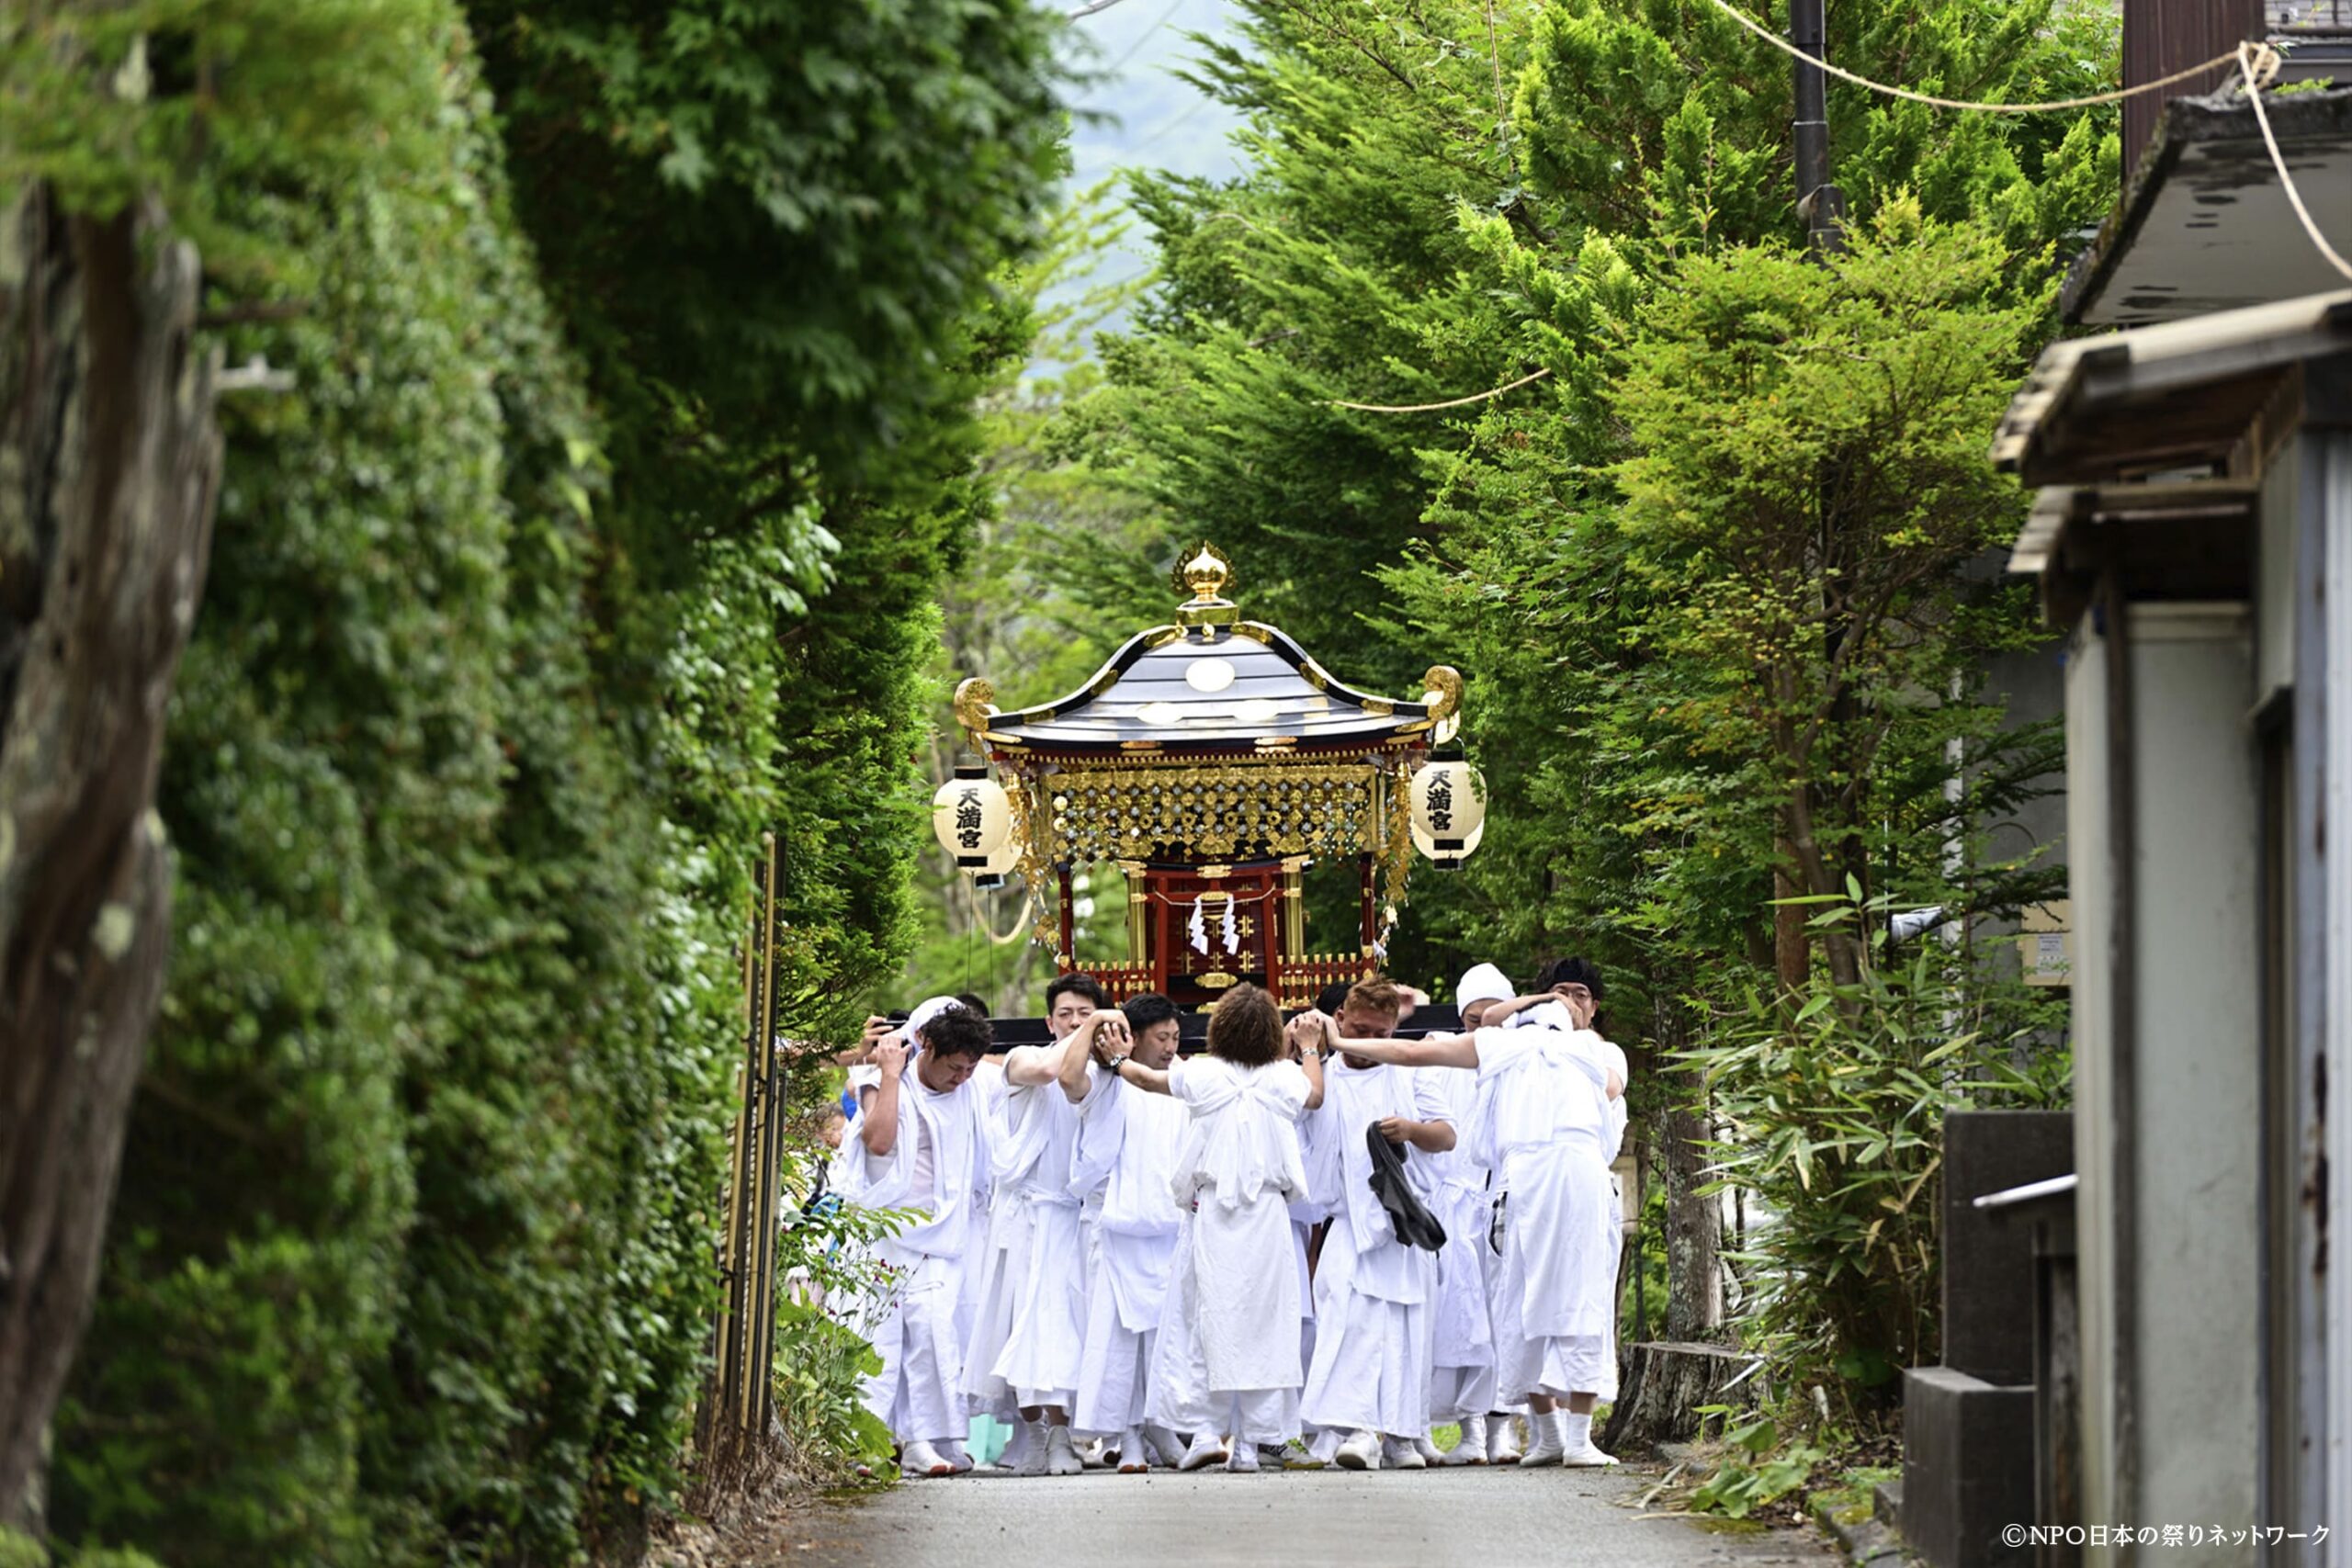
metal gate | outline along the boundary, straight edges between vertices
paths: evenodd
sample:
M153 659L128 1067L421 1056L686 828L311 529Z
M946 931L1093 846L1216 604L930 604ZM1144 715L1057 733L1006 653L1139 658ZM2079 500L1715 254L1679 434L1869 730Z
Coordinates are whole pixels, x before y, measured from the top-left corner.
M697 1444L707 1452L721 1435L763 1435L775 1415L772 1367L775 1322L780 1176L786 1114L786 1075L780 1057L779 1011L776 998L778 851L775 834L763 836L763 856L756 871L752 917L743 949L745 1033L726 1221L719 1260L723 1296L716 1322L716 1352L711 1384L697 1417Z

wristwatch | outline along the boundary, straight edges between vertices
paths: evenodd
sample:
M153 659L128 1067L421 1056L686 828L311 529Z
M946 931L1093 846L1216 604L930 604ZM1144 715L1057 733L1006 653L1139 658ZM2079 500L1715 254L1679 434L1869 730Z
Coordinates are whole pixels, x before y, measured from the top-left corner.
M1116 1055L1106 1059L1105 1063L1106 1068L1115 1076L1126 1062L1130 1060L1132 1053Z

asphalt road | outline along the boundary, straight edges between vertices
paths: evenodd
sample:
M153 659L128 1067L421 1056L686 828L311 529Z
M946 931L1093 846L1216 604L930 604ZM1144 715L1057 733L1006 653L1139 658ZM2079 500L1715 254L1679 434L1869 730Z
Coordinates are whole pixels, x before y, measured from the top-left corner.
M969 1477L903 1483L871 1499L825 1504L800 1516L796 1537L775 1561L821 1568L940 1568L966 1564L1012 1568L1119 1568L1174 1562L1192 1568L1344 1564L1348 1568L1826 1568L1837 1560L1813 1537L1796 1532L1715 1533L1681 1517L1640 1517L1632 1505L1656 1480L1655 1470L1628 1467L1610 1472L1445 1469L1417 1472L1268 1472L1254 1475L1160 1472L1137 1477L1100 1471L1071 1478Z

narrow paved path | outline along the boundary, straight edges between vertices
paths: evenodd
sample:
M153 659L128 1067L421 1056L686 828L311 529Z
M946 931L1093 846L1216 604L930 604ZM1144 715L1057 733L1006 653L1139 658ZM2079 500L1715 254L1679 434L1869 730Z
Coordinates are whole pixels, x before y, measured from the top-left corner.
M903 1483L873 1499L824 1505L799 1516L789 1551L773 1561L824 1568L1130 1568L1164 1563L1206 1568L1829 1568L1836 1560L1815 1537L1798 1532L1715 1533L1680 1517L1639 1517L1632 1504L1657 1479L1654 1470L1630 1467L1612 1472L1443 1470L1419 1472L1268 1472L1255 1476L1159 1472L1145 1477L1094 1471L1072 1479L967 1478Z

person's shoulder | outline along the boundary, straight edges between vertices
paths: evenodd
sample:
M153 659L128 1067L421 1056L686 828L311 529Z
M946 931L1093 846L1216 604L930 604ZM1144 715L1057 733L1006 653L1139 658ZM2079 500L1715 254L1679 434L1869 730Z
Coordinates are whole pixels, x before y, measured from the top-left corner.
M1302 1100L1312 1093L1312 1084L1300 1063L1285 1059L1280 1059L1257 1067L1253 1072L1268 1080L1277 1083L1287 1091L1294 1091Z
M1489 1025L1478 1028L1470 1034L1479 1058L1478 1066L1481 1071L1491 1071L1516 1059L1533 1048L1537 1039L1538 1031Z
M1015 1093L1040 1086L1034 1084L1022 1084L1011 1081L1010 1071L1016 1065L1025 1067L1057 1066L1054 1047L1028 1044L1012 1046L1002 1055L1002 1070L1008 1088Z

